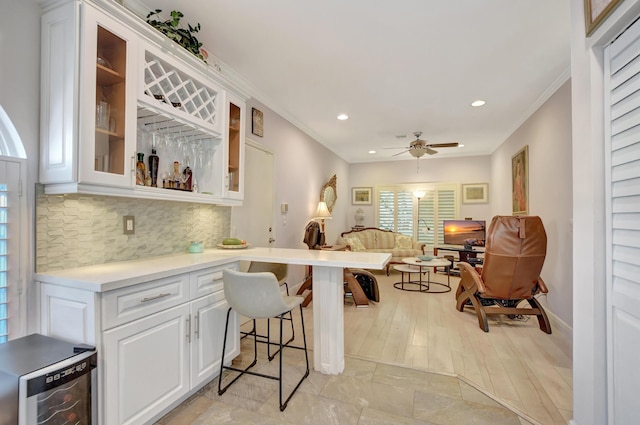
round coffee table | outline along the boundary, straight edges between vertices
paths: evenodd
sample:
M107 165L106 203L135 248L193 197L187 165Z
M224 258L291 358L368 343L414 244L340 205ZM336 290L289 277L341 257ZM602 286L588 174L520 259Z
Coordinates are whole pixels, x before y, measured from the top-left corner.
M401 282L394 283L395 288L407 291L419 292L442 293L451 291L449 274L447 272L447 284L431 281L430 276L430 268L443 267L447 270L450 266L450 262L446 259L436 258L426 261L413 257L409 257L402 260L404 264L394 266L394 269L401 272ZM411 273L418 273L418 280L411 280ZM422 279L423 274L427 274L426 281ZM405 282L405 273L409 276Z

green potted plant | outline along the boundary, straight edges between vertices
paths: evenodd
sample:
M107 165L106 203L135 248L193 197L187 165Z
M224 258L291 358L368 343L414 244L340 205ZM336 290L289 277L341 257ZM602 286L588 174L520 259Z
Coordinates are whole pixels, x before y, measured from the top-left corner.
M179 11L171 10L171 19L166 20L162 20L160 16L161 9L156 9L148 13L146 22L161 32L170 39L174 41L203 61L207 63L206 59L201 50L202 44L194 34L198 32L201 28L199 23L193 28L189 23L187 30L179 26L180 20L184 15Z

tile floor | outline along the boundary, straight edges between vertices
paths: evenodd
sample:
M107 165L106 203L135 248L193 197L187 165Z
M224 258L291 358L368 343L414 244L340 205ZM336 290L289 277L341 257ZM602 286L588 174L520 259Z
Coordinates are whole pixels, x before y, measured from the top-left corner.
M345 372L337 376L327 376L312 371L284 412L278 412L277 382L249 376L244 377L219 398L216 381L159 420L158 425L240 424L244 423L317 424L519 424L566 425L572 416L571 336L552 323L553 335L539 331L536 320L514 321L501 316L492 316L489 334L479 330L474 311L457 312L454 291L442 294L410 293L393 288L393 283L400 280L400 275L392 272L390 276L376 273L382 302L371 304L369 308L354 308L352 299L345 299ZM308 342L313 349L313 302L304 311ZM303 357L296 349L284 356L287 369L300 368ZM270 370L278 364L266 364L265 355L257 368ZM242 350L244 356L253 349L244 339ZM300 335L298 314L294 314L296 335ZM300 371L285 373L293 381ZM440 274L431 277L444 283L446 277ZM451 287L456 288L458 279L451 278ZM242 365L242 354L234 362ZM266 349L262 344L259 348L263 354Z
M277 381L250 376L244 376L219 397L217 393L217 380L213 381L195 395L158 421L157 425L254 424L305 424L376 425L385 424L462 425L466 424L483 425L519 425L536 423L533 419L521 417L461 379L447 375L415 370L347 356L344 374L331 376L312 371L291 400L284 412L279 412ZM290 391L304 371L304 354L297 350L285 350L284 362L285 376L284 392ZM262 350L256 369L262 373L277 374L277 359L269 364ZM234 365L243 367L252 348L251 343L244 339L242 349L243 354L234 361ZM233 373L225 372L223 382L231 378Z

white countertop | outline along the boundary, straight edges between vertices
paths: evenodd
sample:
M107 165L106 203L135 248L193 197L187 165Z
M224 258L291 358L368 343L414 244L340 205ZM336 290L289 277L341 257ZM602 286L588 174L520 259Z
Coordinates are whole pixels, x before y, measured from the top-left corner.
M103 292L174 275L216 266L239 260L273 262L302 265L348 268L383 269L391 258L391 254L364 252L309 250L305 249L270 248L249 248L245 249L207 249L201 254L178 254L127 261L36 273L35 277L37 281L99 292Z

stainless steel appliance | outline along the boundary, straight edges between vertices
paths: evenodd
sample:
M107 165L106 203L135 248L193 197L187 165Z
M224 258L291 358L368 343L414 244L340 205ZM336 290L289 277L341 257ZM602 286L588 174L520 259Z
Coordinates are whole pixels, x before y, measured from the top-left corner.
M97 424L97 379L96 375L97 355L94 348L80 344L74 344L38 334L32 334L0 345L0 425L84 425Z

